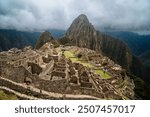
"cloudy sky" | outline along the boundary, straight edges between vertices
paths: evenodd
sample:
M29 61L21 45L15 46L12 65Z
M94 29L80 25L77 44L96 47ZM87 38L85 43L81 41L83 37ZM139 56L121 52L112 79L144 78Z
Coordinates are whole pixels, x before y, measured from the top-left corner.
M67 29L70 25L74 18L81 14L86 14L90 21L96 28L100 30L105 29L124 30L131 31L150 31L150 0L0 0L0 28L7 29L28 30L35 31L40 31L48 29Z

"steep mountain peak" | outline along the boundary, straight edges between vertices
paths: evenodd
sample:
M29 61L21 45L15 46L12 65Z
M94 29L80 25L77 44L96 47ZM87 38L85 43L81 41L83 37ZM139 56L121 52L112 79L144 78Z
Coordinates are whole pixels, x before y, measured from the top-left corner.
M37 41L36 46L35 44L35 49L38 49L42 47L45 43L49 42L54 41L54 39L51 34L52 33L50 33L47 31L46 31L42 33Z
M90 28L92 31L95 31L94 27L92 25L89 21L86 15L82 14L78 16L72 23L68 30L67 29L66 36L72 37L70 36L72 35L76 35L77 33L88 32L89 32Z
M53 38L50 32L46 31L44 31L40 36L40 37L44 37L41 39L45 39L43 38L45 37L49 37L53 39ZM49 38L45 38L47 39Z
M89 21L86 15L84 14L82 14L78 16L75 20L86 23L89 23Z
M43 35L47 35L51 36L51 33L47 31L45 31L41 34Z
M89 21L86 15L82 14L80 15L73 21L71 25L67 31L65 36L71 40L68 40L72 43L70 44L81 47L86 47L94 50L98 49L99 51L100 47L97 47L97 38L96 31L92 24Z

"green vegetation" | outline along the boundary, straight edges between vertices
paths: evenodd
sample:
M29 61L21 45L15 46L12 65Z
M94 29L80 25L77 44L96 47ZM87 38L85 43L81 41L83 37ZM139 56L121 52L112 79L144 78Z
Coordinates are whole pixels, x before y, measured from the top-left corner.
M138 99L139 97L143 99L148 100L150 99L150 85L147 84L140 78L130 74L131 73L127 73L128 76L134 80L135 86L135 90L134 88L135 92L136 95Z
M4 92L5 91L0 90L0 100L17 100L18 99L16 95Z
M69 51L65 51L64 54L66 57L66 58L75 57L74 54Z
M100 75L101 77L106 79L110 78L110 75L102 70L94 70L95 72L96 73Z
M73 53L69 51L65 51L64 53L65 57L70 59L71 61L75 63L79 63L85 66L90 68L94 68L94 66L89 63L87 62L89 61L81 61L79 58L75 57Z
M91 64L87 62L89 61L81 61L79 58L75 57L75 56L72 52L68 51L65 51L64 53L65 57L70 59L71 61L75 63L79 63L83 65L84 66L85 66L89 68L95 69L95 68L96 67ZM110 75L106 72L102 71L104 70L97 69L98 70L94 70L96 74L100 75L102 78L106 79L110 78Z

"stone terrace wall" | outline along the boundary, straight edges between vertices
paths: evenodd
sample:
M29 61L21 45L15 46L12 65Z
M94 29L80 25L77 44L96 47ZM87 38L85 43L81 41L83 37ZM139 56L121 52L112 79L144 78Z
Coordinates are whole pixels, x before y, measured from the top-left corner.
M57 71L54 70L54 72L53 70L51 75L52 77L55 76L65 78L66 74L65 72Z
M102 93L96 92L94 89L90 88L80 88L80 92L83 94L89 95L97 97L104 99L105 97L106 96Z
M34 82L35 86L36 87L40 89L52 92L61 93L65 93L66 89L68 85L68 83L66 79L63 79L54 81L39 79L38 79Z
M25 88L24 84L22 87L22 84L16 83L10 80L0 77L0 85L1 87L5 87L12 90L16 91L16 92L30 96L35 96L32 98L36 97L42 99L97 99L96 97L92 97L87 95L80 95L82 96L78 95L79 96L73 95L68 95L63 93L57 94L59 93L54 94L54 93L50 95L49 95L48 91L47 94L45 91L41 91L44 93L40 93L40 89L35 89L33 91L32 87L30 91L26 86ZM39 92L37 91L39 90ZM24 99L26 99L25 97Z
M95 89L91 88L80 87L79 85L69 85L70 88L66 93L70 94L69 93L73 94L77 94L88 95L94 96L99 98L104 99L105 95L102 93L96 92Z
M35 80L37 76L38 75L34 75L32 74L22 66L16 67L15 67L12 65L6 65L2 67L0 67L0 72L1 70L0 76L7 78L11 80L19 83L23 83L25 78L28 77L32 79L33 80Z
M23 94L28 94L29 93L29 89L26 88L22 86L18 85L15 84L7 80L5 80L1 78L0 79L0 86L3 86L16 91ZM47 96L40 93L40 91L39 89L39 93L34 91L30 90L30 95L40 98L47 98Z

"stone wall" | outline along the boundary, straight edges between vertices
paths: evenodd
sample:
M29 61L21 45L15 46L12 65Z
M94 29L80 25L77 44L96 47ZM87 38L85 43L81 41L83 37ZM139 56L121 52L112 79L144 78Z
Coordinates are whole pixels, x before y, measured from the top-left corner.
M38 75L42 72L42 68L37 64L30 62L28 62L28 66L32 66L31 67L32 74L37 74Z
M93 88L91 87L93 87L92 83L88 82L82 82L84 81L80 82L81 83L81 87Z
M36 75L32 75L29 71L24 68L23 66L15 67L12 65L5 65L7 66L0 67L1 73L0 75L3 77L7 78L11 80L19 83L23 83L26 77L31 78L33 80L35 80L37 76Z
M66 68L65 64L66 66L66 64L58 62L60 63L57 63L55 62L54 67L57 68Z
M83 94L95 96L100 98L104 99L104 97L105 97L103 93L96 92L94 89L90 88L82 88L84 87L80 88L80 92Z
M51 77L55 76L65 78L66 77L66 73L64 72L56 71L52 71L51 76Z
M7 61L1 61L0 59L0 66L5 66L7 63Z
M47 57L42 57L43 62L48 63L52 60L53 60L53 58L49 56L46 58Z
M0 86L3 86L11 89L20 93L29 95L34 96L40 98L47 98L47 96L43 94L40 93L40 91L39 89L39 93L32 90L29 90L29 89L19 85L17 85L7 80L5 80L0 78Z
M66 79L63 79L54 81L39 79L38 79L34 82L35 86L36 87L40 89L52 92L60 93L64 93L65 92L68 85L68 83Z

